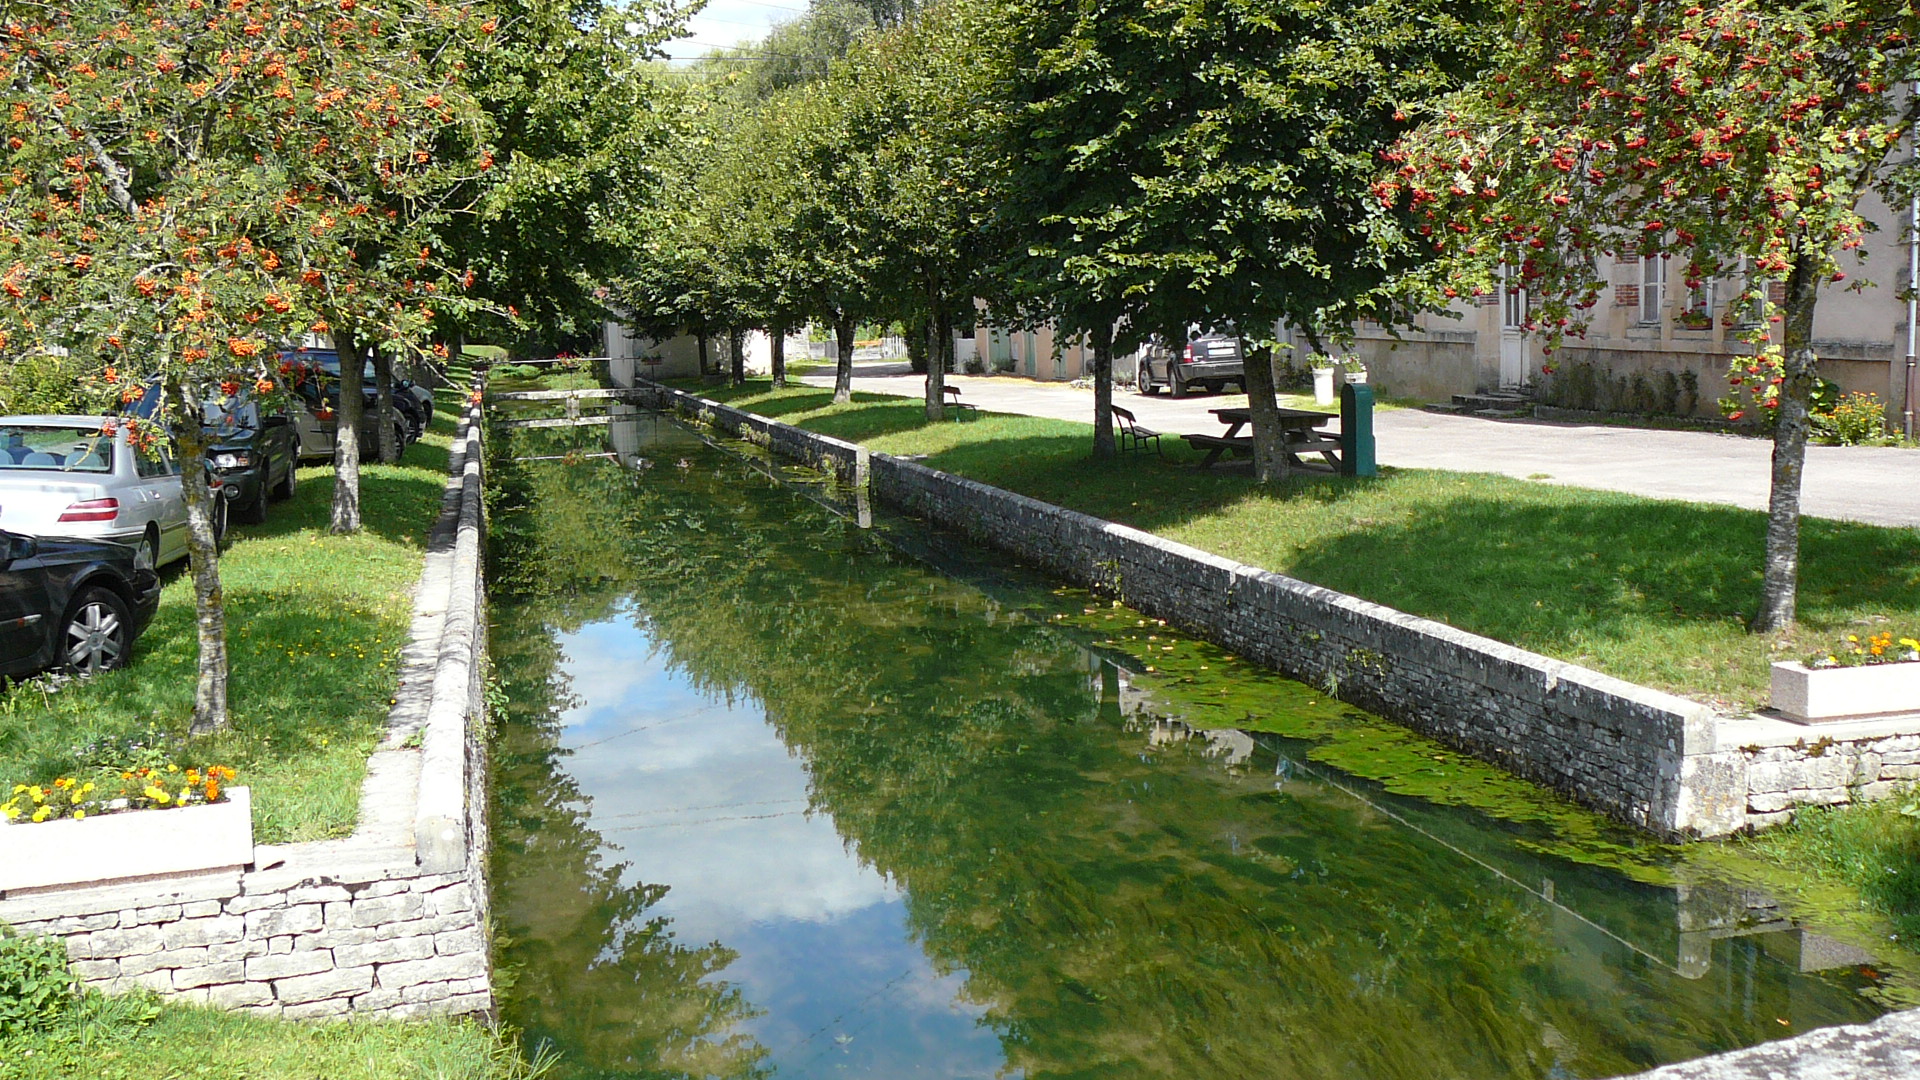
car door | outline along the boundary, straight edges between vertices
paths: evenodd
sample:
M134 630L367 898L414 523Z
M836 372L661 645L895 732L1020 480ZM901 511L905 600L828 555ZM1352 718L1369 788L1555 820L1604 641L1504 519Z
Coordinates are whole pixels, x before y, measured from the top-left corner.
M160 533L160 564L186 555L187 541L187 514L180 464L168 448L163 446L158 451L158 456L147 464L157 472L148 478L153 496L152 507L155 521Z
M0 531L0 672L15 674L37 666L51 629L47 606L45 575L33 558L13 558L28 543L25 537Z

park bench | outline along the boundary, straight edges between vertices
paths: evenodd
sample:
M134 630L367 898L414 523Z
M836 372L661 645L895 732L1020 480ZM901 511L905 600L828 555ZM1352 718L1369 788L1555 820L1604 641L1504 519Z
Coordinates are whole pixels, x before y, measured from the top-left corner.
M1157 455L1163 453L1160 447L1160 433L1138 424L1133 414L1127 409L1113 405L1112 411L1116 424L1120 452L1137 451L1150 441Z
M954 410L954 417L956 422L965 416L977 414L977 406L960 400L962 392L958 386L950 384L944 384L943 390L946 407Z

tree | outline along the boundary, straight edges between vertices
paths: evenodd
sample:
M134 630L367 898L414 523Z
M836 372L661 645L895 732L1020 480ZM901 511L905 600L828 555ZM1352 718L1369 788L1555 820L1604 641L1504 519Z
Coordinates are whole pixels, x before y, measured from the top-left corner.
M1267 342L1277 320L1316 330L1392 310L1394 278L1423 257L1410 241L1408 211L1370 196L1380 154L1409 127L1400 105L1451 89L1474 70L1478 55L1473 5L1420 2L1209 0L1171 6L1142 0L1105 0L1073 7L1003 5L1003 51L1025 59L1014 76L1020 108L1006 128L1009 194L1003 227L1026 239L1027 253L1010 267L1033 313L1052 317L1063 332L1088 332L1096 358L1096 455L1112 454L1109 367L1113 350L1133 347L1155 328L1237 330L1259 343L1246 365L1256 447L1256 478L1267 482L1286 472Z
M1916 99L1896 97L1891 88L1920 75L1920 56L1911 48L1920 18L1906 3L1742 0L1708 5L1602 5L1586 0L1520 0L1509 7L1514 36L1484 79L1448 100L1394 158L1400 172L1379 186L1381 204L1418 211L1434 251L1470 269L1462 285L1491 286L1491 264L1504 260L1541 305L1535 324L1554 343L1583 329L1604 286L1596 271L1598 253L1685 258L1688 286L1749 267L1756 280L1784 283L1785 302L1773 306L1760 285L1745 281L1749 301L1768 305L1769 321L1752 337L1753 353L1733 360L1732 382L1747 401L1773 413L1773 455L1761 605L1751 624L1759 631L1785 629L1795 616L1800 489L1815 372L1814 317L1822 287L1845 278L1839 257L1860 247L1867 224L1858 211L1862 197L1893 182L1886 160L1915 116Z
M996 197L997 160L986 134L1004 109L978 10L963 3L927 8L897 28L864 38L831 84L857 124L856 140L874 148L858 174L862 194L856 205L865 211L879 271L872 279L876 300L892 315L923 330L927 347L926 416L935 421L945 416L944 373L951 354L954 324L979 298L999 291L987 273L1001 235L989 228Z
M486 304L473 318L484 332L553 346L596 333L607 316L605 287L633 262L641 233L632 227L659 193L661 154L675 131L675 95L659 85L646 58L672 27L664 5L625 5L567 0L501 0L490 7L499 23L490 48L470 61L465 81L490 122L486 147L497 160L468 191L476 212L451 216L441 230L442 259L475 275L470 295ZM443 313L439 328L445 337L463 341L468 329Z
M273 358L284 343L348 320L401 333L421 317L408 306L427 274L399 256L428 212L447 166L435 154L445 131L471 121L455 79L466 45L494 28L464 10L403 0L236 0L211 8L198 0L155 0L130 21L125 6L96 0L62 4L17 0L5 9L0 58L10 76L0 206L0 349L12 356L64 352L91 369L94 400L133 393L151 376L165 389L161 423L170 426L183 470L200 660L192 729L204 733L227 725L225 629L201 421L203 404L246 388L267 399L286 390Z

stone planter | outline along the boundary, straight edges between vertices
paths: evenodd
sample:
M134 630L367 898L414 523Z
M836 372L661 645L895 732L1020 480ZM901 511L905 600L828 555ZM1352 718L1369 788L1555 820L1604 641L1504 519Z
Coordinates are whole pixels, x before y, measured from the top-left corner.
M105 883L119 880L244 867L254 861L249 788L228 788L226 802L174 809L123 812L34 824L0 825L0 894L50 887Z
M1350 371L1345 373L1344 378L1345 382L1349 384L1364 384L1368 382L1368 373L1364 370L1359 371Z
M1791 719L1802 722L1820 722L1904 712L1920 711L1920 662L1812 669L1798 662L1772 664L1771 699L1773 708Z

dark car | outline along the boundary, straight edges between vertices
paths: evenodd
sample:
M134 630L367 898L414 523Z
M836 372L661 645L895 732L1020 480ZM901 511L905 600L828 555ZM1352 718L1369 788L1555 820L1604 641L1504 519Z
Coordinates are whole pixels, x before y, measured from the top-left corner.
M291 498L297 489L298 447L294 421L289 411L264 412L245 390L231 399L204 405L206 434L215 441L207 451L208 464L230 492L231 508L242 522L259 523L266 519L269 500Z
M206 454L209 471L222 484L232 512L243 522L257 523L265 521L269 499L291 497L297 486L298 446L293 417L290 411L263 412L246 388L227 399L203 403L203 431L211 441ZM159 409L161 389L158 383L150 383L145 394L126 411L143 419L151 419Z
M54 667L85 674L121 667L129 661L134 641L150 621L158 604L161 583L142 549L109 542L30 536L0 530L0 675L19 676Z
M1245 390L1244 357L1241 339L1237 335L1210 334L1192 337L1178 356L1165 347L1149 348L1142 353L1137 376L1137 389L1144 394L1155 394L1163 387L1170 389L1172 397L1183 398L1195 386L1221 393L1229 382Z

